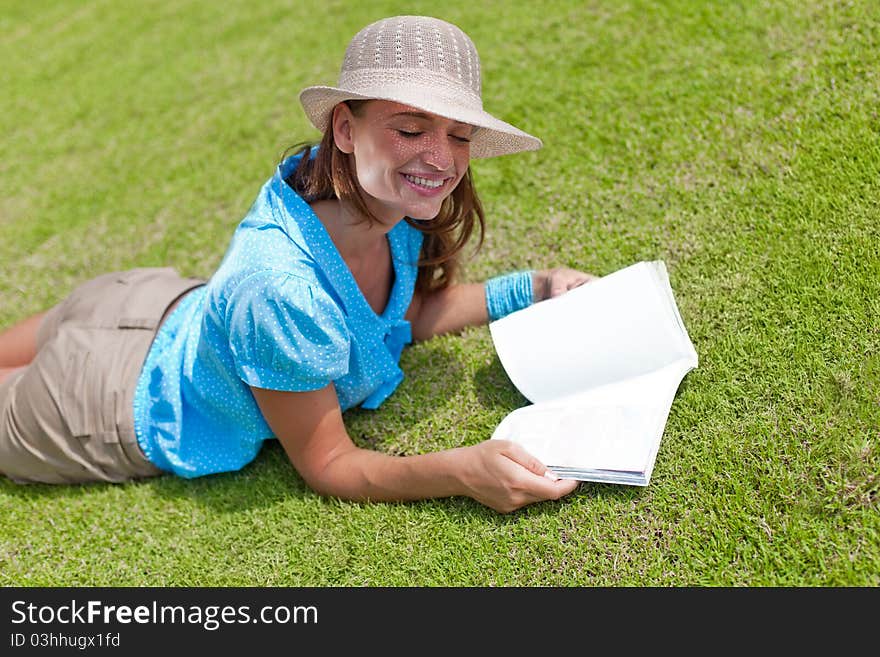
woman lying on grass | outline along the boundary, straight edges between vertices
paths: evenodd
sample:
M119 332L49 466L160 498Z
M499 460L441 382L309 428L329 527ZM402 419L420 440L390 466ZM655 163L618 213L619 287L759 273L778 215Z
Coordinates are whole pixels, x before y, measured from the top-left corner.
M18 482L71 483L93 481L117 482L171 472L186 478L237 470L254 460L265 438L277 437L304 482L321 494L354 500L406 500L465 495L501 512L571 493L578 483L549 476L544 465L513 443L499 440L403 458L356 447L346 432L342 412L355 406L376 409L404 379L398 364L403 345L489 321L589 281L590 275L565 268L503 275L482 284L454 284L457 258L476 227L482 240L483 214L469 174L469 159L539 149L541 141L482 111L479 58L470 39L454 25L426 17L394 17L367 26L349 43L337 87L309 87L299 95L307 116L324 135L318 148L306 146L283 160L237 229L221 265L209 280L184 279L167 267L106 274L84 284L48 312L30 318L0 334L0 472Z

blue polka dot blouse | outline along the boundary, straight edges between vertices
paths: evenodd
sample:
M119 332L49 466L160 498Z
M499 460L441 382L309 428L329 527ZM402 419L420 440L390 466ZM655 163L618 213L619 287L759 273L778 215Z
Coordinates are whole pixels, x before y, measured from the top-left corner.
M376 409L404 379L398 362L404 345L411 342L410 323L403 319L413 294L423 234L402 220L388 234L395 276L389 302L380 316L372 310L320 220L284 180L298 163L299 156L291 156L278 167L235 232L223 262L207 284L188 293L163 324L149 352L137 384L134 405L135 428L141 449L155 466L187 478L240 469L255 458L264 440L273 437L248 386L288 391L316 390L333 382L342 411L357 405Z

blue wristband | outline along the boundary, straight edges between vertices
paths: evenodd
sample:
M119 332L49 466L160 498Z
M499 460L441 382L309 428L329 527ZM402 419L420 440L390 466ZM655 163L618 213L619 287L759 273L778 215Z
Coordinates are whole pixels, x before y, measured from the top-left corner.
M513 312L530 306L533 302L532 271L518 271L489 279L485 285L486 300L489 320L494 321L503 317Z

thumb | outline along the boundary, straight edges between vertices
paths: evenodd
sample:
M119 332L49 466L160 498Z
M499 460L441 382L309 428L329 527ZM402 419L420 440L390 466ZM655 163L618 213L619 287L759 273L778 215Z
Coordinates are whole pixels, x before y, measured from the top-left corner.
M517 443L509 442L507 448L503 451L506 456L531 472L539 476L544 476L548 471L545 465L539 460L528 452L521 446ZM549 475L553 478L556 479L554 475Z

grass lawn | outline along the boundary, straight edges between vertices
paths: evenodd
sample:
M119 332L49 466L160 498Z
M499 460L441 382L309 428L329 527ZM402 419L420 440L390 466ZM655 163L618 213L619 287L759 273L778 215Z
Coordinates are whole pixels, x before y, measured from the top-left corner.
M347 41L366 23L393 14L432 14L458 24L473 38L483 59L484 103L489 111L545 140L542 151L474 162L474 174L488 217L487 243L462 272L468 281L519 268L565 265L603 275L639 260L663 259L701 365L685 377L672 409L649 487L584 484L568 498L501 516L464 497L407 504L356 504L318 497L306 487L274 440L241 472L188 481L167 477L125 485L19 486L0 480L0 585L225 585L878 586L880 577L880 9L873 0L549 2L444 2L381 2L71 2L1 2L0 35L0 328L55 303L76 284L104 272L136 266L172 265L186 275L210 276L233 231L287 146L315 135L296 98L306 84L334 83ZM390 453L407 454L479 442L508 412L524 403L496 359L487 327L409 347L401 360L408 378L380 410L347 412L347 424L356 443Z

